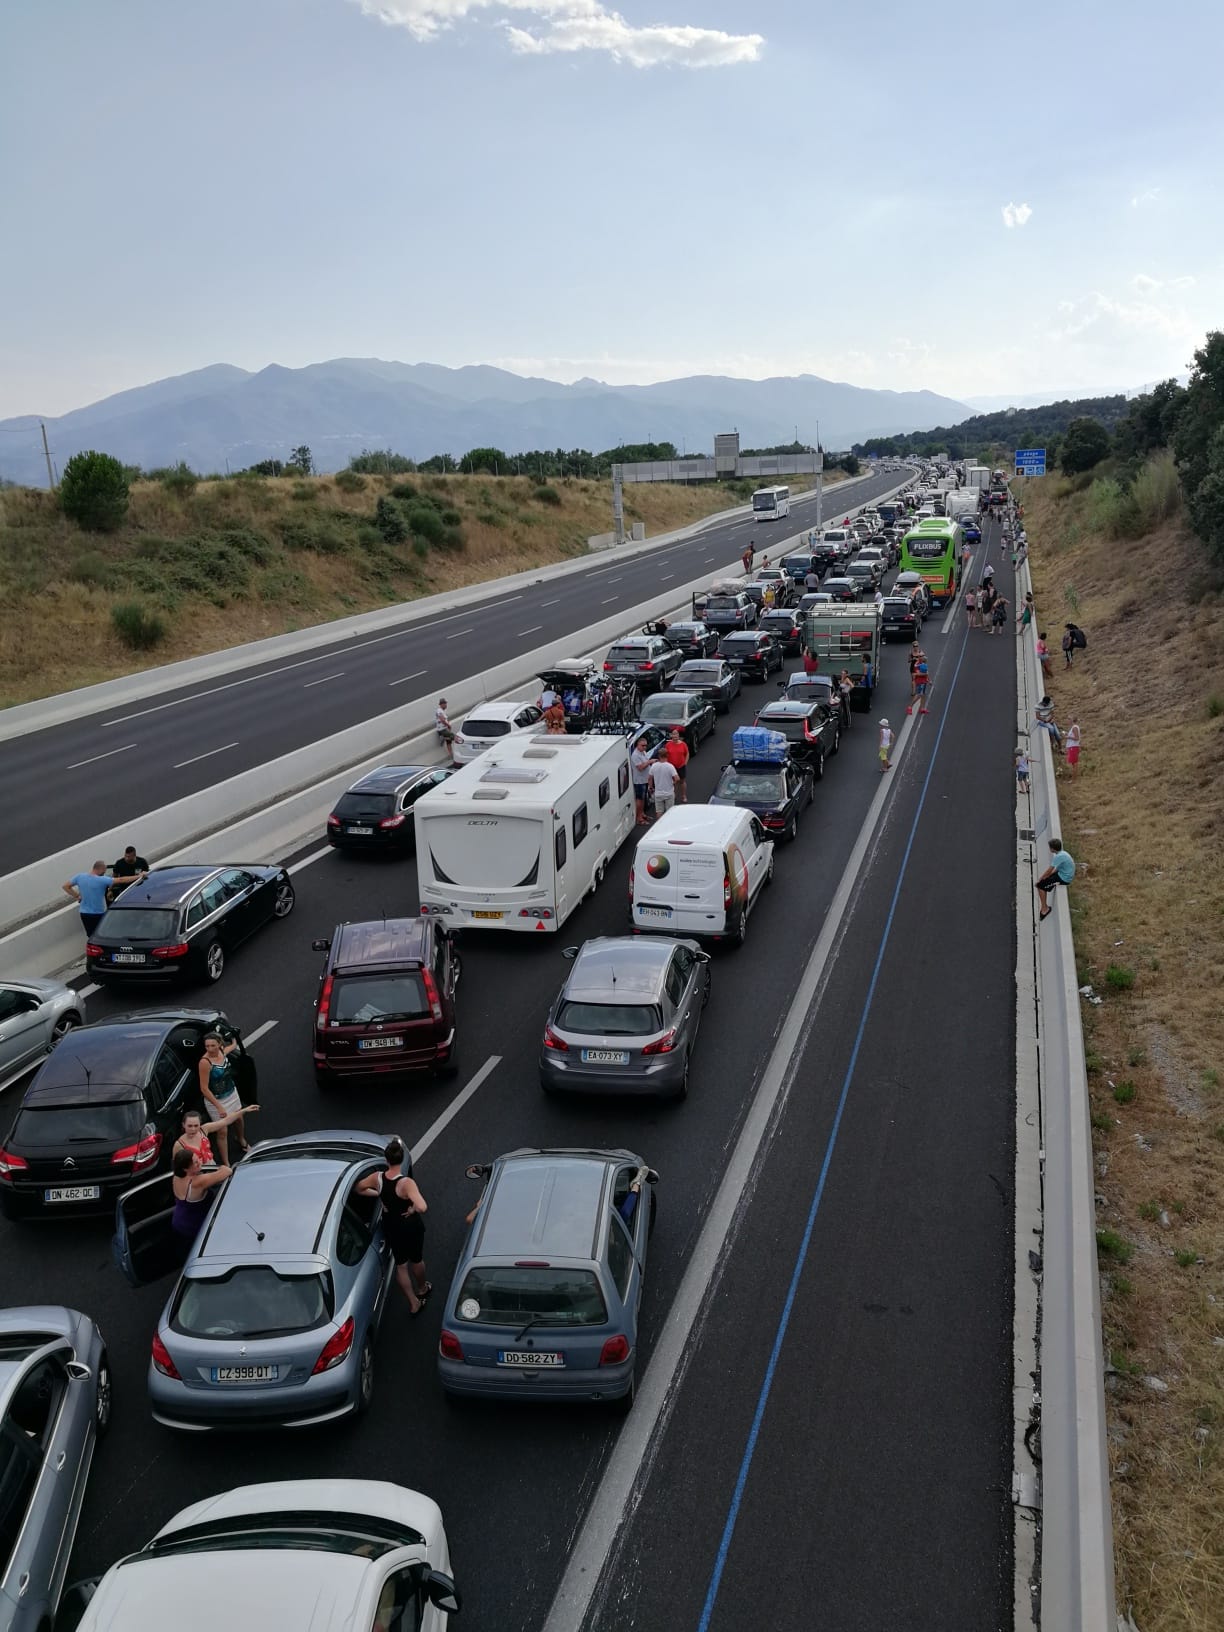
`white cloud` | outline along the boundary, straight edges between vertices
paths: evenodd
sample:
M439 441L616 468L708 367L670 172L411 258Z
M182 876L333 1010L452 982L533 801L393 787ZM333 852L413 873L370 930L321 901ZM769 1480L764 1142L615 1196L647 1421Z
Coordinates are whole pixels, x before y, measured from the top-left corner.
M1001 208L1001 212L1005 226L1010 229L1024 226L1030 218L1033 212L1031 207L1026 203L1019 204L1009 203Z
M1160 194L1160 188L1151 188L1131 196L1129 202L1131 208L1137 209L1156 202Z
M477 13L524 13L536 20L532 29L514 26L501 15L493 19L504 28L513 51L523 56L600 50L633 67L672 65L701 69L758 61L764 41L759 34L732 35L724 31L683 25L632 26L619 12L608 9L600 0L353 0L365 15L407 30L416 40L427 44L447 29Z
M1131 284L1136 291L1142 294L1153 294L1163 289L1174 290L1185 290L1195 286L1197 279L1191 275L1181 275L1169 279L1161 280L1139 272L1132 277Z

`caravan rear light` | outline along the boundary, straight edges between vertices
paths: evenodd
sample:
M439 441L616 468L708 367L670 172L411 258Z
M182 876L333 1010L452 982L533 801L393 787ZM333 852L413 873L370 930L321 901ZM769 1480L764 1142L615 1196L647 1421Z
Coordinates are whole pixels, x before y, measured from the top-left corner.
M519 910L518 917L523 918L534 918L542 920L550 920L553 916L552 909L545 907L537 909L524 907Z
M545 1048L560 1052L569 1052L569 1045L555 1031L549 1023L546 1027L543 1040Z
M437 984L431 971L422 969L421 974L422 982L433 1020L437 1023L441 1023L443 1016Z

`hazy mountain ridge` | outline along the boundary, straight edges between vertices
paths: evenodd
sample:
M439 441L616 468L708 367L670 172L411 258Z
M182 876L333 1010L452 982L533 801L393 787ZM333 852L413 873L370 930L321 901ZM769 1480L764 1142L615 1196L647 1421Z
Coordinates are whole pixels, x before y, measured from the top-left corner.
M722 376L694 376L650 385L616 387L586 378L571 386L479 364L458 368L371 359L338 358L296 369L273 364L255 372L222 363L125 391L45 422L58 468L75 452L94 447L150 469L183 461L203 473L237 469L308 443L320 470L336 470L364 448L390 448L414 458L490 445L512 453L538 448L604 448L627 442L668 439L692 452L712 452L715 433L739 429L744 447L817 439L833 450L864 440L967 418L967 405L932 392L872 390L808 375L754 381ZM43 481L40 438L7 436L0 443L0 476L23 481ZM0 431L38 427L37 414L0 421Z

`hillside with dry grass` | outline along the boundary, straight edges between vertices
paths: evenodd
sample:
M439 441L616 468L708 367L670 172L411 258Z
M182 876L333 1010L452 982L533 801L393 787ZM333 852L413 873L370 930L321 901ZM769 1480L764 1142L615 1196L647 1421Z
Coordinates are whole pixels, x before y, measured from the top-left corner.
M112 534L83 533L60 512L54 494L24 487L0 490L0 591L6 611L0 626L0 707L344 616L584 555L587 536L611 529L609 484L568 478L549 485L523 478L476 475L385 477L344 472L334 478L137 481L124 525ZM744 492L723 487L653 484L625 488L625 522L643 521L649 538L743 501ZM130 615L115 622L116 607Z
M1096 1160L1098 1242L1108 1371L1106 1381L1119 1606L1142 1632L1204 1632L1224 1626L1224 962L1224 799L1224 581L1181 515L1171 462L1164 455L1147 469L1139 492L1153 529L1138 539L1119 539L1117 484L1085 477L1029 483L1023 495L1037 603L1055 655L1050 689L1061 727L1078 717L1085 743L1078 779L1059 767L1062 837L1080 866L1070 897L1080 982L1102 1000L1082 1003ZM1067 618L1084 627L1090 643L1066 672L1058 646Z

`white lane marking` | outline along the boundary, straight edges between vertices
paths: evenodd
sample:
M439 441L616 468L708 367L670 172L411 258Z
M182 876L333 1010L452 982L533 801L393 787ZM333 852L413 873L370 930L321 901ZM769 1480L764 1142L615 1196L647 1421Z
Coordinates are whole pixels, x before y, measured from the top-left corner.
M450 633L445 638L449 640L473 634L471 627L463 630Z
M554 599L541 603L541 608L553 606L560 604L560 598Z
M89 983L78 989L78 994L82 997L87 997L98 992L102 988L96 983Z
M389 683L389 685L393 687L424 676L430 671L425 670L423 671L416 671L412 674L400 678Z
M888 804L893 779L884 778L876 793L759 1084L750 1109L650 1361L639 1382L633 1410L617 1436L615 1447L570 1548L567 1566L542 1632L579 1632L621 1532L648 1481L689 1363L698 1350L720 1274L726 1264L761 1151L791 1089L794 1066L808 1041L814 1015L834 966L833 953L847 925L849 910ZM912 732L913 719L905 720L893 759L894 769Z
M473 1096L500 1062L501 1056L494 1055L489 1057L464 1088L413 1146L411 1152L412 1162L416 1163L445 1130L448 1125Z
M315 862L332 853L332 846L328 845L313 852L294 863L286 869L290 875L294 875Z
M243 1035L243 1045L249 1047L259 1040L277 1026L279 1022L273 1019L263 1023L252 1031Z
M81 768L117 754L127 751L135 747L135 742L124 746L68 765L68 769Z
M619 596L614 596L603 600L600 604L605 605L611 604L619 599Z
M712 563L716 558L715 556L711 556L704 559L706 564Z
M676 573L670 573L661 575L660 581L665 582L675 577Z
M331 680L342 677L346 671L337 671L333 674L304 683L304 689L326 683Z
M613 584L622 580L623 575L617 577L608 579L608 584Z
M221 752L227 751L239 745L236 741L201 754L182 762L176 763L173 768L184 768Z
M532 626L532 627L519 632L518 637L519 638L541 631L544 626Z

